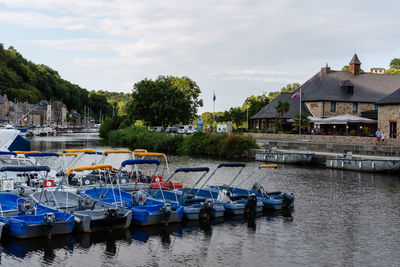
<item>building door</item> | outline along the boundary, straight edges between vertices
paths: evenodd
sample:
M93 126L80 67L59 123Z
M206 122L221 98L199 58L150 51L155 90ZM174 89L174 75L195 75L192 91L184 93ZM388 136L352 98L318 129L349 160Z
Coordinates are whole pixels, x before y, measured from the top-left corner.
M392 138L396 138L397 132L397 122L390 122L390 137Z

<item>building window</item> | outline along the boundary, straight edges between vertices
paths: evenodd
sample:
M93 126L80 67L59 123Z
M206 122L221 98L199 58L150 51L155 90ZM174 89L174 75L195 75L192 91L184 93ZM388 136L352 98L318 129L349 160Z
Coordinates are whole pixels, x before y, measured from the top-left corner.
M353 103L353 108L352 109L353 113L357 113L358 111L358 103Z
M374 106L374 110L378 110L378 105L375 104Z
M330 112L336 112L336 102L332 101L330 103Z

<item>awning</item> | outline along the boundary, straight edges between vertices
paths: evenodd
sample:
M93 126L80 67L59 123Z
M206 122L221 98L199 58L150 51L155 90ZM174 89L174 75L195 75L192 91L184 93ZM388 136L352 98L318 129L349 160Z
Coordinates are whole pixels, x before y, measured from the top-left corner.
M363 117L356 116L348 114L344 114L346 115L334 116L336 117L322 118L312 118L314 119L310 120L316 124L340 124L359 123L377 123L377 120L370 119Z

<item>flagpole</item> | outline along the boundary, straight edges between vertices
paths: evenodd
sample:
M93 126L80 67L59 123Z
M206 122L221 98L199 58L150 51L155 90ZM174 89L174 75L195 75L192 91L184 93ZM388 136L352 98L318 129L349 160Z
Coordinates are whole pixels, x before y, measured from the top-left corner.
M299 115L300 113L299 122L299 135L301 135L301 120L302 122L301 109L302 98L301 87L300 89L300 102L299 107L300 111Z
M213 126L212 130L213 128L213 134L215 132L214 129L215 114L215 90L213 90Z
M247 131L249 129L248 118L248 104L246 104L247 108Z

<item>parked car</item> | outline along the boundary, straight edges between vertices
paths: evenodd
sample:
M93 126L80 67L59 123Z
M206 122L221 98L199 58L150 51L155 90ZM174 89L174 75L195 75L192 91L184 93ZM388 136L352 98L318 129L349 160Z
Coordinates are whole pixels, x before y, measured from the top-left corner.
M170 127L168 128L167 128L166 132L169 133L178 133L178 128L176 127Z

